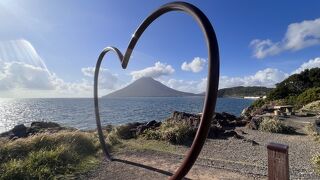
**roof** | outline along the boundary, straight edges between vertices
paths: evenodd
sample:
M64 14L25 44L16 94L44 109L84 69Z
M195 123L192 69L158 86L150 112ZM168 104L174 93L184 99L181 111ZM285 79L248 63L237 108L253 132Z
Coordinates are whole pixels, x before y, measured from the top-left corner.
M274 109L289 108L293 108L293 106L291 105L284 105L282 106L274 106Z

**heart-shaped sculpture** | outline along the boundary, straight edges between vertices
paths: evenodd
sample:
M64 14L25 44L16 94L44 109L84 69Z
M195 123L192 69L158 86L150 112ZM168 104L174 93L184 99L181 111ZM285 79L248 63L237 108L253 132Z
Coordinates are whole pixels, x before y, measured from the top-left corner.
M207 86L203 110L201 120L195 137L191 147L181 165L175 173L170 179L181 179L189 172L196 160L206 140L210 127L212 116L213 118L216 103L219 80L219 51L216 36L213 28L210 22L203 12L193 5L185 2L174 2L163 5L148 16L137 29L132 37L124 56L122 54L116 47L108 47L104 49L100 55L96 64L94 79L94 100L97 128L101 145L107 159L112 160L107 148L104 135L101 126L98 102L98 82L99 70L104 56L108 51L113 51L117 54L123 69L127 67L130 57L135 46L140 37L147 27L156 19L167 12L174 11L182 11L192 16L197 22L201 28L205 36L208 49L208 71Z

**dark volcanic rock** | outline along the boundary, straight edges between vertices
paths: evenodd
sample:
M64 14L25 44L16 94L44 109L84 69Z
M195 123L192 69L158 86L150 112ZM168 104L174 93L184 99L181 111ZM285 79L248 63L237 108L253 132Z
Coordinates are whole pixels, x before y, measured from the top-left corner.
M263 118L262 120L262 117L253 117L247 125L247 128L254 130L258 130L261 122L262 122Z
M161 122L158 122L154 120L144 123L134 122L136 123L130 123L126 125L130 126L130 130L132 133L133 134L138 135L142 134L145 130L150 129L155 129L161 126Z
M39 121L35 121L37 122L32 122L30 128L40 128L44 129L51 128L58 128L62 127L57 123L53 122L47 122Z
M191 126L196 127L199 125L201 117L201 115L195 114L186 113L184 112L174 111L171 117L165 121L182 122L186 123Z
M221 112L223 113L215 113L215 114L211 122L211 126L208 134L208 138L217 138L223 136L234 136L241 137L235 132L231 130L233 130L237 127L241 126L245 126L248 122L248 121L225 112ZM199 126L201 115L182 112L174 111L171 117L170 117L165 121L172 121L176 123L187 123L187 124L196 128ZM234 134L229 134L232 133Z
M57 123L53 122L36 121L34 122L32 122L30 128L28 128L28 132L27 133L31 135L34 134L43 132L48 131L55 132L63 129L67 129L62 127Z
M15 139L23 137L27 137L28 133L27 135L27 127L23 125L25 124L20 124L18 125L17 125L12 129L11 130L0 134L0 137L6 137L10 139Z
M48 132L56 132L65 129L75 130L72 128L61 127L59 124L52 122L32 122L30 127L27 127L23 124L17 125L12 129L6 132L0 134L0 137L5 137L11 139L15 139L23 137L27 137L31 135L33 135L37 133Z
M153 120L151 121L150 121L147 123L146 124L147 128L148 127L154 126L157 122L158 121Z
M211 126L208 134L208 138L215 139L213 138L217 138L226 131L220 126Z
M13 137L17 137L19 138L28 136L27 135L27 127L23 124L19 124L21 125L17 125L10 131L13 133Z

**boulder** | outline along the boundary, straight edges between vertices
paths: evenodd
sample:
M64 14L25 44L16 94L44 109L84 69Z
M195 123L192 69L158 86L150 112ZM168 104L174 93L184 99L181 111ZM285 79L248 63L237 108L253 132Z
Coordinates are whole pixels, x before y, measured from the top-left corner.
M196 114L185 113L185 112L174 111L171 117L166 120L167 121L180 122L184 122L192 126L197 127L199 125L201 117L200 115Z
M63 129L58 123L52 122L36 121L37 122L32 122L30 127L28 129L27 133L31 135L34 134L46 131L49 129L52 130L56 130L58 131Z
M258 130L261 122L262 122L263 118L262 120L262 117L255 117L257 116L253 117L247 125L247 128L254 130Z
M32 122L30 128L36 128L34 127L39 128L45 129L50 128L59 128L61 127L58 123L52 122L36 121L34 122Z
M155 125L157 122L158 121L153 120L146 123L147 128L148 127L151 127Z
M234 120L238 120L238 118L234 115L224 112L222 112L221 115L226 119L230 121Z
M137 126L137 127L135 131L135 134L138 135L142 134L147 128L148 130L148 126L146 125L141 125Z
M215 126L211 126L208 134L208 138L212 138L210 139L216 138L220 136L221 136L221 133L222 135L225 131L221 126L217 126L217 125Z
M10 139L14 137L20 138L23 137L27 137L27 128L24 124L21 124L17 125L11 130L12 134L10 138Z

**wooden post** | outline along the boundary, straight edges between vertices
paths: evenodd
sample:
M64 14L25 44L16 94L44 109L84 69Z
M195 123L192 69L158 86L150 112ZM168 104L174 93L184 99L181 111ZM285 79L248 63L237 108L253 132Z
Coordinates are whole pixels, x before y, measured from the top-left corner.
M268 153L268 179L271 180L289 180L289 169L288 150L288 146L286 145L275 143L269 143L271 144L267 145Z

